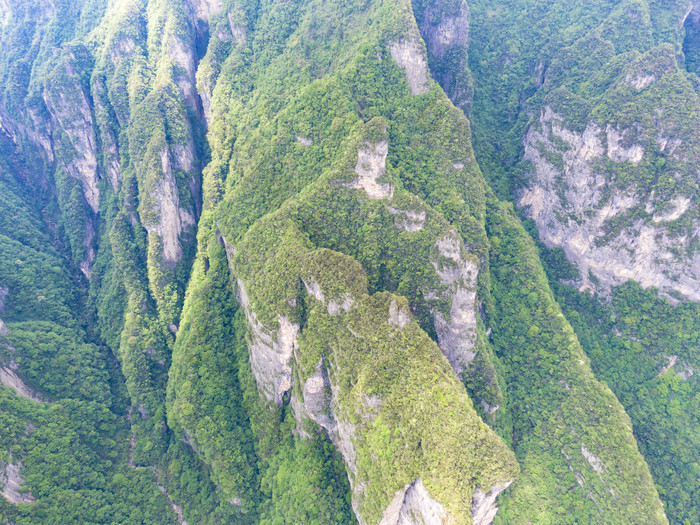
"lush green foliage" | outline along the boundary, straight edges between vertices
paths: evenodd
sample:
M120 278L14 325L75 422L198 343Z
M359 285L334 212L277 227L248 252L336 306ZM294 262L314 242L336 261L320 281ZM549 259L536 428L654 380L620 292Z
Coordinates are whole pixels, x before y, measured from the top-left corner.
M0 36L7 51L0 61L0 316L9 333L0 336L0 362L42 401L23 398L0 386L0 469L19 462L30 504L13 505L0 497L0 520L15 523L135 523L346 524L378 521L397 493L418 480L458 523L470 523L473 491L515 482L499 500L502 523L663 523L663 509L626 414L605 380L630 414L639 444L673 520L692 523L697 509L697 379L677 375L697 368L697 308L671 306L631 286L618 291L609 307L555 285L576 334L555 301L532 241L510 208L493 197L473 152L469 113L473 109L478 161L500 196L509 198L525 167L518 163L520 142L531 109L549 103L577 130L590 121L651 124L658 106L696 157L698 114L693 81L674 64L680 29L671 29L683 2L626 1L612 8L602 0L571 8L571 2L420 1L223 0L222 10L200 20L188 3L169 0L81 1L13 2ZM699 197L688 159L647 155L635 171L600 163L624 189L642 182L660 195ZM442 20L468 16L472 8L472 41L440 51L423 43ZM469 362L455 374L444 334L470 316ZM395 61L396 43L410 44L410 60L430 66L420 94L412 94L411 75ZM377 154L382 199L362 189L360 151ZM265 366L255 353L284 343L282 326L294 332L290 358ZM561 253L542 252L553 280L574 278ZM653 87L637 95L622 79L641 70L659 77ZM665 355L679 356L674 368L655 378ZM688 216L673 227L681 235L688 227ZM309 387L320 383L324 391L314 399ZM639 132L648 150L656 137ZM650 214L635 210L627 222Z
M696 304L684 304L674 308L652 291L646 291L631 283L616 289L611 304L602 304L596 299L564 286L557 286L557 294L591 361L595 373L610 386L625 407L632 420L640 448L649 464L668 514L677 523L695 523L700 517L697 482L699 465L697 460L700 443L694 430L700 422L700 406L698 402L698 345L700 312Z
M513 445L523 470L522 477L504 502L500 519L504 523L514 522L561 523L604 522L614 515L624 522L665 523L664 513L647 467L638 453L629 418L611 391L595 379L577 338L555 301L539 261L534 244L514 215L511 207L499 204L494 199L489 203L488 232L490 237L493 292L496 306L493 318L493 343L505 373L507 401L513 417Z

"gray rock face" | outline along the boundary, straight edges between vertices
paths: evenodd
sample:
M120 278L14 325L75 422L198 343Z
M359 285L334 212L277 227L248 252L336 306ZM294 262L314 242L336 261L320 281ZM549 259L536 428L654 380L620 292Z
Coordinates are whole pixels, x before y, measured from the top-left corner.
M428 77L428 69L427 60L424 49L419 40L416 38L408 40L401 40L390 45L390 52L393 59L405 72L407 81L410 87L412 95L419 95L427 92L429 88Z
M192 46L183 41L181 38L173 36L168 47L168 52L174 64L179 71L175 73L175 79L186 103L194 111L198 110L197 100L196 81L195 77L196 71L196 58Z
M664 293L675 291L694 301L700 301L700 254L679 256L692 242L692 236L674 234L666 224L683 216L692 207L689 199L677 195L667 202L660 201L652 194L644 204L636 194L616 188L611 189L609 179L596 168L596 162L606 157L615 162L633 166L642 160L645 148L630 141L631 131L609 125L603 130L594 122L590 122L582 133L569 130L562 118L546 106L540 116L538 125L533 125L526 134L524 158L533 164L530 185L518 197L518 203L536 223L540 237L547 246L563 248L569 260L577 265L582 275L580 284L582 289L596 287L603 292L630 279L637 281L644 287L657 287ZM633 225L606 237L606 228L611 220L643 205L652 217L650 221L636 220ZM675 139L660 136L657 146L668 151L678 147ZM693 220L695 235L700 231L700 221ZM590 280L589 271L600 282L596 285ZM559 164L551 159L558 155L562 158ZM566 144L566 148L558 147L556 142Z
M395 221L395 226L408 232L414 232L422 230L425 225L426 219L426 212L424 211L418 212L410 210L402 210L391 207L388 208L389 213L396 216Z
M447 57L452 61L451 66L442 70L434 68L433 75L445 91L456 107L463 110L469 116L473 95L473 83L467 61L470 25L470 12L466 1L462 0L458 5L456 14L452 4L446 6L444 0L433 0L425 3L422 19L421 34L431 54L431 59L440 62ZM461 67L453 65L456 58L460 61Z
M493 487L487 494L478 489L475 492L472 499L472 513L473 525L490 525L493 521L497 513L498 509L495 503L496 497L512 483L512 481Z
M422 29L422 35L426 42L431 52L438 58L443 58L448 50L455 46L468 46L469 37L470 14L466 2L462 2L456 15L452 16L445 16L438 19L436 23L432 22L443 7L441 0L430 4L426 10L424 16L425 24Z
M10 462L6 464L0 461L0 485L2 488L1 494L11 503L16 505L20 503L30 504L36 501L30 492L20 490L25 479L21 475L21 470L22 466L21 462L13 463L10 457Z
M43 92L43 99L51 117L53 128L64 132L68 142L62 146L72 154L63 156L68 160L62 161L62 167L69 175L81 181L84 196L86 201L94 213L98 213L99 205L98 172L96 139L93 119L88 96L83 89L77 72L73 63L75 57L68 55L61 66L66 70L63 78L71 81L62 82L60 86L47 85Z
M433 309L434 321L439 347L454 369L458 376L462 375L476 355L474 350L477 339L476 317L477 313L476 290L478 267L476 263L468 258L462 241L455 230L438 239L435 244L438 256L431 261L442 283L445 287L444 291L430 291L425 294L426 299L444 299L450 304L449 314L447 318L438 309Z
M292 371L291 364L293 353L298 347L297 339L300 327L283 316L278 317L279 326L276 333L270 330L259 321L256 313L252 310L244 283L238 278L239 301L245 313L251 332L251 343L249 343L249 351L251 367L256 379L258 387L267 400L281 404L284 396L292 387Z
M431 498L421 479L417 479L402 490L398 491L391 503L384 512L379 525L446 525L454 522L440 503Z
M392 301L390 306L389 317L388 322L393 325L401 329L405 327L411 319L410 314L408 310L399 306L396 301Z
M3 313L5 309L5 301L7 297L9 294L9 289L0 285L0 313Z
M7 327L4 322L0 318L0 336L8 335L9 331Z
M382 177L386 172L386 158L388 154L388 145L387 141L383 141L376 143L364 142L358 150L358 160L355 171L359 178L348 185L350 187L358 189L362 189L366 192L370 199L391 199L394 192L394 185L387 183L379 183L378 179Z
M12 388L16 393L18 395L39 403L44 402L39 395L28 387L16 373L17 365L11 362L9 366L0 365L0 384L6 387Z
M211 16L221 11L222 7L222 0L190 0L190 4L194 10L197 19L208 22Z
M153 196L159 211L159 222L155 224L145 224L146 229L151 233L155 233L159 235L162 241L163 249L163 260L172 264L180 261L182 254L182 248L180 244L180 235L187 229L193 228L195 224L195 218L192 212L181 207L177 186L173 172L169 148L164 148L160 153L163 176L156 185Z

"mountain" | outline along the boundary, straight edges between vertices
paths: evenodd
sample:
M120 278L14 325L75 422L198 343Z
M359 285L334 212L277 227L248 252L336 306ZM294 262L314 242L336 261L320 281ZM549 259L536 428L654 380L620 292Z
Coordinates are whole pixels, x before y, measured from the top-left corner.
M0 523L452 524L697 523L700 519L700 356L699 67L700 4L689 1L456 0L0 0L0 314Z

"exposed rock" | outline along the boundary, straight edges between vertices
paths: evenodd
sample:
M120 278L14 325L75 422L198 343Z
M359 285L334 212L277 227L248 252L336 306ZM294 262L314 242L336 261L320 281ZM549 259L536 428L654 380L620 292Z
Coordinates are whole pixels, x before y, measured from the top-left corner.
M682 144L682 140L678 138L672 137L666 137L660 129L657 135L657 145L660 151L666 153L670 156L673 156L678 147Z
M0 26L6 27L10 21L12 17L12 13L11 6L8 0L0 0Z
M686 381L695 374L695 370L686 363L679 361L679 357L675 355L671 356L663 356L669 361L660 371L656 376L657 379L662 376L671 369L674 368L677 375L684 381Z
M348 294L344 294L342 297L330 299L327 303L327 310L330 316L338 316L342 311L346 313L356 304L352 297ZM302 279L308 294L314 297L322 303L326 304L326 298L317 282L311 278L306 280Z
M175 73L175 79L186 103L193 110L198 111L196 84L195 73L196 75L196 61L192 46L188 45L179 37L173 36L168 47L168 52L175 66L179 67L181 71Z
M258 387L266 399L281 404L284 396L292 388L292 373L291 362L294 350L298 347L297 339L300 327L298 323L291 323L285 316L278 316L279 326L275 334L266 328L258 319L257 314L252 311L244 283L238 278L239 301L245 313L251 332L251 339L248 346L249 350L251 367L256 379Z
M21 503L29 504L36 501L30 492L20 490L24 480L21 474L22 463L13 464L10 456L10 462L6 464L0 461L0 486L2 486L2 495L11 503L15 505Z
M3 313L5 309L5 300L9 294L9 289L0 285L0 313Z
M438 11L443 7L442 2L431 3L425 12L424 19L429 22L425 23L422 29L422 34L432 54L441 59L445 56L446 52L451 48L455 46L468 46L469 40L469 33L470 15L469 10L465 2L460 3L458 12L453 16L447 16L441 17L437 23L430 23L430 21L434 20Z
M208 22L213 15L216 14L222 10L222 0L190 0L192 6L194 10L196 18L203 21Z
M655 222L670 222L678 219L690 208L691 202L689 198L682 196L678 196L669 202L671 209L664 213L655 214L651 219Z
M325 304L325 298L320 286L317 282L312 279L302 280L304 284L309 295L314 297L321 302Z
M411 318L408 309L404 307L400 307L394 299L390 304L389 317L388 322L393 325L401 329L410 322Z
M327 310L330 316L335 316L339 315L342 311L346 313L350 311L350 309L354 307L356 303L351 296L346 294L341 300L332 299L328 301Z
M420 44L418 39L412 39L408 40L401 40L390 45L390 52L392 57L395 61L405 72L407 81L410 87L412 95L420 95L427 92L429 88L428 77L428 67L424 49Z
M295 136L295 140L304 146L309 146L313 144L313 140L299 136Z
M493 521L499 509L495 503L496 497L512 483L512 479L500 485L494 486L487 494L479 489L475 490L472 500L472 513L473 525L490 525Z
M4 322L0 318L0 336L8 335L9 331L7 327Z
M625 140L624 133L621 133L609 124L606 128L607 140L607 153L610 158L617 162L630 162L634 164L638 164L642 160L644 153L643 147L639 145L632 145L626 148L622 144Z
M0 365L0 384L6 387L13 388L18 395L39 403L43 402L41 396L28 387L16 373L17 365L11 362L9 366Z
M241 24L235 22L233 13L229 11L228 15L229 25L234 41L239 45L246 44L246 37L247 29Z
M453 231L435 241L439 256L431 261L446 291L431 291L425 294L427 298L443 298L450 302L449 320L439 310L433 309L434 321L439 347L454 369L458 376L462 375L476 355L474 350L477 338L476 321L477 315L476 286L478 267L476 263L461 254L466 251L457 232Z
M534 168L529 186L518 195L518 203L536 223L540 238L547 247L562 247L567 256L581 271L580 289L596 289L602 293L632 278L645 288L657 286L663 294L675 290L691 300L700 301L700 254L679 258L675 255L692 243L692 235L674 233L665 226L666 222L680 218L689 208L686 197L674 196L668 203L656 202L653 196L644 205L635 194L607 188L611 182L594 168L594 163L606 154L615 162L640 162L645 152L640 145L625 145L628 130L618 130L608 125L605 132L594 122L590 122L582 132L571 131L564 126L563 119L547 106L541 113L538 125L531 126L526 134L524 159L531 162ZM668 210L654 215L653 221L636 220L633 225L612 235L606 233L609 221L643 205L649 214L656 208ZM554 143L553 136L567 144L564 149ZM561 166L551 160L552 155L561 156ZM700 231L700 221L694 220L694 231ZM596 283L589 278L589 271L596 277Z
M61 65L63 69L60 75L61 80L60 84L47 83L42 94L47 109L52 119L54 127L63 131L69 143L62 146L66 149L66 154L62 156L61 164L67 174L81 181L84 196L86 201L94 213L98 213L99 205L99 197L97 163L97 152L95 131L89 99L82 87L81 81L74 67L75 57L71 54L67 54Z
M659 79L654 74L640 74L634 75L630 74L625 77L625 82L634 87L635 89L640 90L644 89Z
M332 393L330 385L330 379L322 358L317 365L316 370L313 375L308 378L304 384L302 393L303 399L303 407L306 415L320 426L331 432L335 430L335 423L331 406L332 398Z
M480 402L484 409L487 414L492 414L496 412L500 407L501 406L495 405L491 405L482 399Z
M426 218L426 212L424 211L418 212L410 210L401 210L389 206L388 211L393 215L397 215L395 222L395 226L408 232L414 232L422 230L425 224Z
M363 142L358 151L358 161L354 171L359 176L358 180L351 182L348 187L359 189L364 189L370 199L382 199L386 198L391 199L394 192L394 186L389 183L379 183L378 179L386 174L386 158L388 154L388 145L387 141L382 141L377 143Z
M676 371L679 377L684 381L688 380L695 374L695 370L685 363L681 363L678 367L682 369Z
M86 251L85 258L79 263L79 267L87 279L90 279L92 268L92 264L96 256L94 248L95 232L92 220L88 219L85 222L85 237L84 244Z
M384 512L379 525L444 525L454 522L440 503L430 497L420 478L396 493L395 497Z
M155 224L145 224L146 229L151 233L155 233L160 236L163 246L163 260L170 263L176 263L182 258L182 248L180 244L179 237L184 230L195 225L194 215L189 211L180 207L179 195L172 169L169 150L165 147L160 153L163 176L158 182L152 196L158 208L159 216L159 222Z
M180 525L189 525L184 519L183 509L173 500L168 491L164 486L157 482L156 481L156 486L161 492L168 500L170 504L172 509L175 514ZM158 479L158 467L154 466L150 468L152 468L156 476L156 479Z
M656 378L658 378L662 376L676 364L678 360L678 356L673 355L675 356L665 356L668 360L667 366L666 364L657 375Z
M581 452L595 472L597 472L599 475L604 472L604 468L602 463L600 459L592 453L585 447L583 443L581 445Z

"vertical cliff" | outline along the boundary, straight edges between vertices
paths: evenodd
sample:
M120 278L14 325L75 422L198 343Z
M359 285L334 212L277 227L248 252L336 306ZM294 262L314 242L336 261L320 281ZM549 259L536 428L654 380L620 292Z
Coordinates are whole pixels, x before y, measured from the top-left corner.
M601 0L587 13L558 6L539 27L528 22L547 12L542 2L530 2L519 17L486 1L182 0L0 0L0 41L8 51L0 60L0 342L0 465L0 519L19 524L51 519L68 523L297 523L428 524L668 522L655 482L665 492L676 485L658 484L639 449L629 415L639 413L624 391L601 382L607 349L593 348L589 319L552 276L553 261L570 270L565 281L615 298L619 284L632 278L675 299L696 299L695 83L679 67L674 46L690 7L629 2L612 10ZM691 396L697 363L675 338L643 328L675 348L660 376L685 374L666 390ZM582 271L577 273L545 249L559 247ZM557 43L544 44L542 27L561 25ZM692 311L663 310L678 327ZM577 25L578 18L598 28L590 35Z

